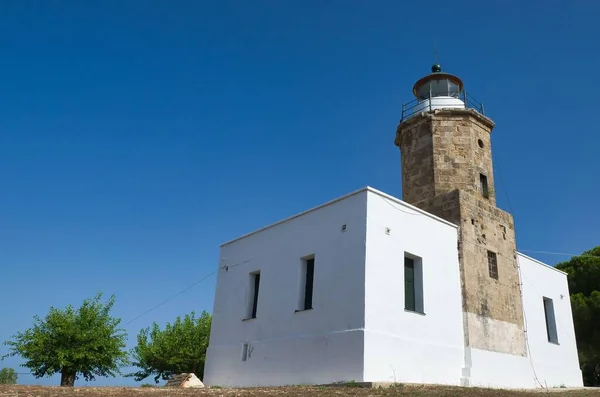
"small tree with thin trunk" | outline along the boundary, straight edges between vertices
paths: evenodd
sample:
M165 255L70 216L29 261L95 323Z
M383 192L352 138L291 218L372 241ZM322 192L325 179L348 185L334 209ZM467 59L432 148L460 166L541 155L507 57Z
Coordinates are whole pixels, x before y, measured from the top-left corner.
M34 316L34 326L24 332L19 332L4 344L10 347L10 353L1 358L19 355L26 361L22 366L30 369L36 378L61 374L61 386L74 386L75 380L82 376L87 381L95 380L96 376L113 376L120 373L118 368L128 364L125 348L127 335L124 330L118 328L121 320L111 317L110 312L116 300L112 295L106 304L99 302L103 294L99 293L92 299L86 299L80 308L75 309L70 305L63 310L52 307L44 319Z
M0 384L16 384L17 382L18 377L16 371L12 368L2 368L0 371Z
M126 375L135 378L136 381L141 381L154 374L154 380L157 384L160 379L167 380L173 375L183 373L193 373L203 380L205 359L210 335L212 316L204 310L198 318L194 311L183 318L177 317L173 324L167 323L163 331L155 322L151 328L142 329L137 338L138 344L132 351L133 365L139 367L140 371Z

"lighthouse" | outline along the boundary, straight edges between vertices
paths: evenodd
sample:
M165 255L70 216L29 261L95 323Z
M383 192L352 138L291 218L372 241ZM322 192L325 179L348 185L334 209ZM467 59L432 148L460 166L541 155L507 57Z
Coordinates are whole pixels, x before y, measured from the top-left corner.
M511 388L574 387L582 386L566 273L517 252L513 216L496 206L491 135L495 123L484 113L483 106L468 94L461 79L436 65L413 85L413 98L402 107L402 115L396 129L395 144L400 148L402 200L367 186L221 244L210 338L206 356L205 384L238 387L344 383L371 385L418 383Z

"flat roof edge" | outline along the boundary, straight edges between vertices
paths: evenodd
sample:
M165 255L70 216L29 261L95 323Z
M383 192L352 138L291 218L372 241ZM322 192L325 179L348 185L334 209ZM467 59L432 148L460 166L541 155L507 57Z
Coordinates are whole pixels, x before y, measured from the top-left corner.
M225 242L220 245L221 248L232 243L260 232L284 223L330 205L364 192L370 192L379 196L385 200L389 200L410 210L429 217L457 229L459 227L452 223L409 204L395 197L369 186L366 186L361 188L306 210L291 216L265 226Z
M522 252L517 251L517 255L532 261L536 263L544 266L562 274L567 276L569 275L565 272L552 266L545 263L541 261L524 254L520 253Z
M437 216L421 209L403 201L395 197L383 192L373 188L367 187L366 189L371 192L380 196L384 199L387 199L393 201L397 204L404 206L406 208L416 212L440 222L455 228L458 229L458 225L455 224Z
M367 186L346 194L313 207L301 212L278 221L262 227L251 232L245 234L221 244L220 247L223 247L230 244L234 242L258 233L265 230L276 226L284 223L312 212L348 198L368 190L370 188Z

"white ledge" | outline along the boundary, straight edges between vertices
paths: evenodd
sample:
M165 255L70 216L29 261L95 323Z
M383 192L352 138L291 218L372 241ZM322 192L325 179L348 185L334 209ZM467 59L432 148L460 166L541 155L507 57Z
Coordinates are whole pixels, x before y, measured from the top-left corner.
M284 223L335 203L341 201L350 197L366 191L376 194L383 198L405 207L406 209L429 217L452 227L458 228L458 226L441 218L427 212L403 201L397 198L380 191L369 186L367 186L309 209L297 214L271 224L228 241L219 246L222 247L262 231Z
M561 273L565 275L569 275L567 273L554 267L554 266L549 265L536 259L521 253L517 251L517 255L518 255L524 258L532 261L536 263L546 267L552 269L557 272Z

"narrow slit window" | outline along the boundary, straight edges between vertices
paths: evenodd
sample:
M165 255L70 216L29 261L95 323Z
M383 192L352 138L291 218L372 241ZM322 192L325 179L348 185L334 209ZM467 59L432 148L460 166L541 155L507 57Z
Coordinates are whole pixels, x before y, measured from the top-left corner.
M312 309L313 293L314 271L314 258L306 260L306 276L305 289L304 306L304 310Z
M497 254L494 252L490 251L489 250L487 254L488 256L488 264L489 276L497 280L498 278Z
M245 342L242 346L242 354L241 361L247 361L248 355L248 344L246 343Z
M313 256L308 258L302 259L301 264L300 287L300 293L297 311L301 311L313 309L314 281L315 259Z
M404 256L404 276L405 310L424 314L423 282L422 259L411 255L411 256Z
M415 311L415 296L414 273L414 263L413 259L409 258L405 258L404 270L405 286L405 310Z
M547 336L548 342L554 343L558 344L558 339L553 301L552 299L543 296L543 300L545 317Z
M260 272L257 272L250 274L251 291L250 308L248 318L256 318L257 314L258 302L259 295L260 279Z
M483 174L480 174L480 186L483 197L488 198L489 198L489 190L488 185L487 176Z

